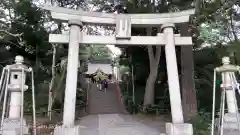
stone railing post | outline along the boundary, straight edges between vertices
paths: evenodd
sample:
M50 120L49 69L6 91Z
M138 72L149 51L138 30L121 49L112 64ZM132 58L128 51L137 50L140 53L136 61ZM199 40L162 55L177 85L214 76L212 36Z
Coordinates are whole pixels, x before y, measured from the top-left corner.
M235 83L232 82L234 81L232 77L231 79L231 75L235 73L233 72L229 72L229 71L227 72L223 72L221 73L222 77L222 83L223 81L222 85L224 86L225 84L225 87L221 87L225 90L226 90L226 94L227 106L228 113L232 113L234 114L238 113L238 107L236 103L237 103L235 93L234 95L235 89L231 86ZM230 65L230 58L228 57L223 57L222 60L223 66Z
M238 105L237 103L235 90L239 88L236 88L238 84L237 85L235 73L238 72L239 72L239 67L234 65L231 65L229 57L223 57L222 60L222 66L216 68L215 70L219 73L221 73L222 80L222 84L221 85L222 91L225 97L221 97L221 102L225 102L225 100L227 104L227 108L228 112L226 113L221 114L223 121L222 120L221 117L216 119L215 121L222 121L222 123L223 124L217 125L220 131L225 135L238 135L240 132L239 133L240 127L240 118L239 120L240 115L238 109ZM220 111L220 112L224 112L225 108L225 105L224 108L221 104Z

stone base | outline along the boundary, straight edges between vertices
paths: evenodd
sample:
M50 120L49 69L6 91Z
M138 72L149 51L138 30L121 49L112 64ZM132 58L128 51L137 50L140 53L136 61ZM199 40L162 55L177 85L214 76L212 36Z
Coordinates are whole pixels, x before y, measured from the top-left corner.
M239 135L240 133L239 128L240 124L239 126L240 123L238 123L237 116L235 113L227 113L224 115L224 119L223 126L224 130L222 131L224 131L224 135ZM240 114L238 114L238 115L240 119Z
M240 133L238 130L232 130L224 129L223 134L224 135L239 135Z
M54 130L54 135L79 135L80 133L80 127L79 126L67 127L66 127L62 125L63 126L57 126Z
M0 135L20 135L21 133L21 123L20 119L11 119L8 118L4 119L3 125L1 129L2 129L2 134ZM23 118L23 133L24 135L28 134L28 128L26 122L25 118L24 120Z
M234 129L232 130L237 129L238 129L238 124L237 115L234 113L226 113L224 116L224 120L223 127L227 129ZM238 114L238 115L240 119L240 114Z
M193 129L192 124L185 123L181 124L166 123L166 135L193 135Z

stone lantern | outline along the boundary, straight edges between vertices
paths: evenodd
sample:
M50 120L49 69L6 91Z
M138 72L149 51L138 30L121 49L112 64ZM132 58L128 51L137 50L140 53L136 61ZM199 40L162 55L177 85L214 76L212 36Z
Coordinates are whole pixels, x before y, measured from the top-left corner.
M28 88L27 84L26 86L25 84L26 80L26 74L27 72L31 72L29 68L23 64L24 61L22 56L16 56L15 59L15 64L11 65L8 65L3 69L7 71L5 76L3 73L2 77L5 77L6 82L5 87L4 94L3 108L2 115L2 119L1 123L2 127L2 135L21 135L28 134L28 128L26 122L27 121L23 118L24 106L23 108L24 97L24 93ZM9 111L5 111L8 105L7 100L8 96L8 92L10 96ZM6 118L3 117L7 116L6 117Z

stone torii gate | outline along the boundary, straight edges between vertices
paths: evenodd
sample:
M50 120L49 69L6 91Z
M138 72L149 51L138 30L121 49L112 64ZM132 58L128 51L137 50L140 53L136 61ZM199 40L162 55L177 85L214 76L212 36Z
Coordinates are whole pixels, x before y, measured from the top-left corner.
M159 14L118 14L108 13L88 12L63 8L47 6L41 8L51 11L51 15L53 19L69 23L70 29L69 34L49 34L49 42L57 44L69 43L67 73L65 94L64 107L63 125L55 128L54 134L59 135L64 135L68 134L77 135L80 127L74 125L75 115L75 109L78 65L79 61L78 57L79 49L79 45L84 44L97 44L104 45L108 44L119 45L145 45L158 46L164 45L165 47L166 58L168 78L172 118L172 123L166 123L166 131L167 135L178 135L182 134L187 135L193 135L192 130L192 125L190 124L184 123L182 107L178 71L176 57L175 45L180 46L192 46L192 37L183 37L179 34L174 34L173 30L175 26L189 21L189 16L194 14L194 10L188 10L179 12ZM82 30L84 24L116 25L116 36L104 36L86 35ZM131 36L131 27L161 27L162 33L158 33L157 36Z

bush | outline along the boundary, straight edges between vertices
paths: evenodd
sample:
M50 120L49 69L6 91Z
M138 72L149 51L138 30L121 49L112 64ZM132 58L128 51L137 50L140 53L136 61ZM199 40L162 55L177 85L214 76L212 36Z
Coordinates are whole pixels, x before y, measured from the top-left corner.
M196 117L191 120L190 119L190 123L192 123L194 132L194 135L206 135L210 134L211 120L211 115L208 113L203 112L199 113Z

